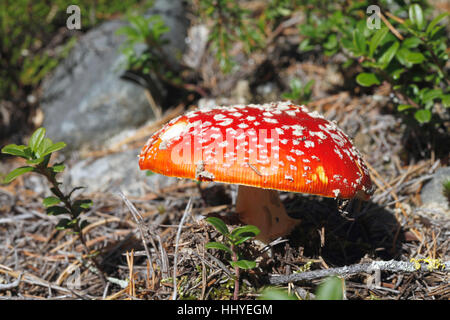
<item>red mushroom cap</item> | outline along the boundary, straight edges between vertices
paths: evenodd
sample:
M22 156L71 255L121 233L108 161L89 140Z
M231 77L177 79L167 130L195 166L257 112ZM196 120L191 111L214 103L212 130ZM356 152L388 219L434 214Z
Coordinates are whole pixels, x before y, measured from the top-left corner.
M332 122L325 119L316 112L309 112L306 107L294 105L288 101L262 105L237 105L202 109L189 112L172 120L152 136L142 150L139 162L140 168L169 176L245 185L264 188L312 194L343 199L357 197L367 200L373 192L372 185L367 168L360 154L355 148L349 138Z

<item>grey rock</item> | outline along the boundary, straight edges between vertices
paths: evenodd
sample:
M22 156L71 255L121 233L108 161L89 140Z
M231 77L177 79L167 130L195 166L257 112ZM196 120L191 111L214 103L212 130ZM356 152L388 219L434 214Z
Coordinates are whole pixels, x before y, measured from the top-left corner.
M437 169L431 180L426 183L423 187L420 195L423 207L433 209L437 209L445 214L450 217L450 208L447 200L443 194L443 185L444 181L450 180L450 167L444 167Z
M153 117L153 113L146 98L144 89L133 82L121 79L125 71L125 57L120 52L119 48L125 38L116 34L116 30L127 22L117 20L104 23L85 34L77 43L68 56L56 69L52 75L44 81L43 88L42 109L44 113L44 123L49 137L56 141L65 141L69 147L64 150L73 150L81 147L94 148L99 146L110 137L124 130L138 127ZM171 30L165 37L170 41L166 49L169 59L175 59L176 55L184 49L185 44L184 40L188 24L186 19L182 1L169 1L159 0L146 15L160 14ZM152 86L156 93L164 95L164 86L160 83L153 81Z
M179 179L156 174L147 176L145 171L140 171L138 163L138 157L140 150L130 150L119 153L112 154L101 158L88 158L77 162L72 166L69 165L64 177L64 183L73 187L78 186L86 186L85 193L100 192L116 193L121 191L128 196L142 196L151 191L157 192L160 189L176 183Z

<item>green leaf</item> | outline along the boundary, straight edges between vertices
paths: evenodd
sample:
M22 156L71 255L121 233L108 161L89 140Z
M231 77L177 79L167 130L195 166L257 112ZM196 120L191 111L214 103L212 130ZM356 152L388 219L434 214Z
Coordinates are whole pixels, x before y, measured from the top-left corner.
M401 104L397 106L397 110L400 111L409 110L407 109L415 108L411 105Z
M406 48L401 48L401 49L397 51L396 57L399 62L403 65L409 68L414 64L418 64L422 63L425 59L424 55L422 53L418 52L413 52Z
M42 163L45 159L45 157L39 157L39 158L27 160L26 163L29 164L36 165Z
M309 94L311 93L311 89L315 82L315 80L309 80L305 86L303 90L304 94Z
M59 198L52 196L48 197L46 197L43 201L43 203L44 207L48 207L53 206L61 202L61 200Z
M51 206L47 208L46 211L48 215L58 215L65 214L69 213L68 209L64 207L60 206Z
M356 49L356 55L364 55L366 50L366 41L363 32L360 31L355 29L353 32L353 42L354 46Z
M425 59L424 55L422 53L418 52L409 52L406 56L406 60L409 62L413 64L418 64L422 63Z
M9 183L19 176L23 174L34 170L34 168L30 166L24 166L15 169L8 174L4 179L3 183Z
M401 79L400 78L400 76L407 70L404 68L400 67L400 68L393 70L390 72L389 73L391 77L395 80Z
M89 209L93 204L92 200L88 199L84 199L86 200L80 200L75 201L75 203L78 203L78 201L80 202L80 207L84 209Z
M330 50L331 50L337 47L338 43L336 34L333 33L328 36L327 40L323 45L324 48Z
M323 283L319 285L316 295L316 300L342 300L343 298L343 280L337 277L328 277Z
M414 4L409 7L409 17L412 22L417 26L418 30L422 31L425 25L425 22L422 9L421 9L420 5L416 4Z
M420 109L414 113L414 116L419 123L428 123L431 119L432 115L430 111L426 109Z
M429 35L430 40L435 40L440 36L439 32L444 29L445 29L446 26L444 25L440 26L436 26L433 30L432 29Z
M234 267L238 267L241 269L252 269L256 267L256 263L255 261L243 260L239 260L237 261L230 261L230 264Z
M253 236L246 236L239 238L236 242L236 238L233 242L235 246L236 244L236 246L245 242L255 237Z
M29 141L28 145L33 152L35 152L37 151L39 146L43 140L45 135L45 128L38 128L32 135Z
M71 220L64 218L65 219L61 219L58 223L55 228L58 230L64 230L70 228L70 226Z
M378 62L382 65L382 69L384 69L388 66L390 62L394 57L400 45L398 41L395 41L383 54L379 59Z
M306 39L302 41L301 41L298 48L300 50L298 51L305 52L310 51L315 48L314 47L313 45L310 45L310 39Z
M380 81L376 75L372 73L360 73L356 78L357 83L365 87L369 87L376 84L377 85L381 84L380 83Z
M423 103L425 103L432 102L434 99L439 98L442 96L442 90L440 89L430 89L432 90L427 90L424 94L422 98Z
M36 157L42 157L46 155L44 153L47 148L53 144L51 140L48 138L44 138L42 142L39 146L36 152Z
M229 235L229 231L227 226L226 225L220 218L214 217L209 217L205 220L209 223L215 227L218 231L224 235Z
M56 164L51 167L51 168L55 173L59 173L63 171L64 171L65 167L66 166L62 163L58 164Z
M2 148L2 153L7 154L8 154L25 158L28 158L24 150L26 147L27 146L11 144Z
M449 15L447 14L449 13L443 13L439 15L430 22L426 30L426 33L429 34L433 31L434 27L442 20Z
M84 200L76 200L73 204L73 211L74 211L76 216L78 216L80 213L88 211L89 209L92 205L92 200L88 199Z
M386 27L384 27L376 31L375 33L371 40L369 44L369 57L372 57L376 49L385 37L389 31L390 30Z
M23 151L24 151L25 154L27 159L32 159L33 157L33 153L30 147L26 146Z
M218 242L208 242L210 243L206 243L205 246L206 249L216 249L225 251L231 254L233 254L232 250L230 248L223 244Z
M412 37L407 38L401 43L402 48L406 48L410 49L418 47L422 42L422 41L420 38L412 36Z
M231 236L236 239L242 237L242 236L249 237L253 237L257 236L260 232L260 231L256 226L250 225L245 225L247 226L243 226L235 228L231 233Z
M42 156L44 156L51 153L55 152L66 147L66 143L62 142L58 142L56 143L51 145L46 148Z
M443 96L442 94L441 100L442 98L442 102L445 108L446 108L450 107L450 94L444 94Z
M258 298L258 300L298 300L295 296L291 295L289 295L287 291L277 288L270 287L265 289L264 289L262 293Z

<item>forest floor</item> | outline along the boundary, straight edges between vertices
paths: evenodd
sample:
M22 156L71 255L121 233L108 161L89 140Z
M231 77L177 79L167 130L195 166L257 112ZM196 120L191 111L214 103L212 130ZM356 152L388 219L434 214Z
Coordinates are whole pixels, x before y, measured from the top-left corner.
M308 108L323 114L326 119L336 121L339 127L351 137L367 163L376 191L368 202L351 201L345 202L309 195L281 192L280 196L290 216L302 220L291 234L268 245L253 241L240 248L242 257L258 262L256 268L241 272L239 300L256 300L266 286L280 286L304 300L312 298L325 275L340 274L345 280L345 298L359 300L379 299L426 300L450 300L450 213L422 206L421 190L439 167L449 166L448 143L449 126L434 132L416 130L405 124L395 111L388 84L373 90L360 90L348 85L348 80L354 76L339 71L339 62L315 55L293 56L288 49L299 45L292 37L294 27L281 30L274 47L235 74L235 78L221 78L206 60L202 74L204 82L197 85L212 88L210 98L218 104L235 102L250 93L255 103L272 96L261 97L258 87L292 77L315 80ZM204 249L208 241L220 241L221 235L203 219L208 216L218 216L235 226L233 199L236 195L236 186L231 185L183 180L158 191L149 191L145 196L122 198L118 194L102 193L82 194L95 203L85 215L90 225L83 230L90 252L86 253L76 234L55 229L59 218L47 215L42 205L43 191L28 189L26 181L33 175L24 175L7 185L0 185L0 299L171 299L175 291L178 299L227 300L233 298L234 272L228 263L229 257L222 251ZM121 145L121 151L142 146L158 126L153 124L141 129L136 137ZM414 261L423 262L418 270L398 267L378 269L367 263L391 260L414 265ZM96 259L107 279L104 283L90 260L91 256ZM181 108L166 110L162 117L167 120L180 113ZM14 168L24 164L14 159L7 159L5 167ZM240 92L236 88L241 79L251 91ZM192 108L198 102L191 98L181 110ZM350 273L338 268L346 266L357 271ZM303 274L304 278L300 281L288 276ZM143 245L143 239L148 246L148 254ZM176 289L174 285L174 271L176 275ZM179 226L184 214L184 224ZM117 151L105 150L104 154Z
M158 192L150 192L143 198L127 198L136 208L142 219L137 221L119 195L100 193L83 195L92 198L94 205L86 215L90 224L84 231L88 246L94 252L109 280L105 286L91 265L77 236L67 231L56 231L57 218L46 215L42 203L42 195L25 187L25 175L6 186L0 186L0 241L2 248L0 259L0 284L8 289L0 291L0 299L11 297L65 299L69 298L140 299L169 299L173 294L174 257L177 256L177 296L186 299L230 299L233 291L233 270L228 264L224 253L213 250L205 250L205 243L221 237L203 218L208 215L218 216L233 224L233 200L236 186L183 180ZM243 247L240 252L245 258L259 262L257 268L242 272L240 299L254 299L278 276L386 260L409 262L413 259L438 259L443 262L450 260L450 220L447 213L421 207L420 190L436 168L440 166L440 160L432 157L418 158L406 166L401 158L408 144L398 143L404 139L404 127L392 114L382 112L382 106L388 98L377 92L377 99L371 95L353 96L345 92L314 101L310 107L319 110L329 119L335 120L343 130L353 137L368 164L372 180L378 189L369 201L344 203L331 199L292 193L281 192L281 198L289 214L302 221L289 237L265 246L255 241ZM382 270L378 277L370 270L345 275L346 299L450 299L448 265L446 270L438 268L413 272L401 270ZM301 297L314 293L323 276L301 281L286 280L280 284ZM192 206L188 211L178 242L178 251L175 252L178 227L190 199ZM150 260L142 245L142 236L149 246ZM12 159L11 166L18 166Z

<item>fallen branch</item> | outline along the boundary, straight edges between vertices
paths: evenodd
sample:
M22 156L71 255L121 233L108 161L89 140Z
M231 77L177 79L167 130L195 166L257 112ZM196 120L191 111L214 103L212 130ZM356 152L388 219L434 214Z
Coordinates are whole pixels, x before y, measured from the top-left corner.
M149 264L149 273L148 278L152 277L154 272L153 267L153 263L150 252L147 246L145 235L142 227L144 224L142 216L140 214L136 208L126 197L122 192L119 192L119 195L122 199L130 211L137 225L140 232L142 241Z
M343 277L354 274L363 273L371 273L376 270L394 272L422 272L439 271L450 272L450 261L441 264L441 267L437 268L429 268L430 264L418 262L406 262L390 260L391 261L376 261L369 263L358 264L342 267L310 271L287 275L270 275L269 280L270 284L283 284L300 281L307 281L334 275Z

